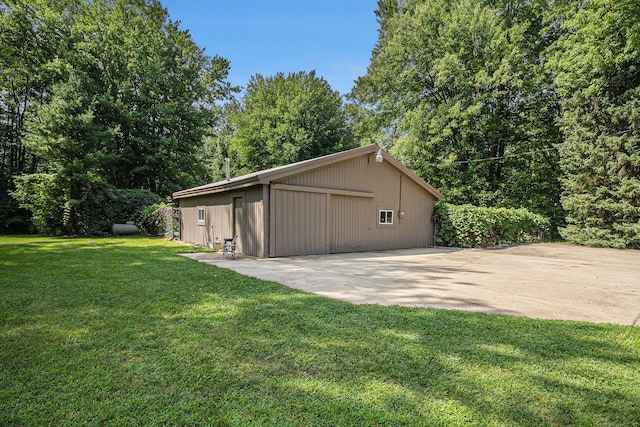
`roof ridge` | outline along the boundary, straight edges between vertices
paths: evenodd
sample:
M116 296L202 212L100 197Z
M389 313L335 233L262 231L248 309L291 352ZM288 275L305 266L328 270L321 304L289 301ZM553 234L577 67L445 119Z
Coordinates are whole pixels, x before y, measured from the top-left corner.
M327 155L258 171L233 178L229 180L224 180L172 193L173 198L177 199L191 196L202 195L261 184L268 185L273 179L280 179L288 173L293 174L305 172L315 168L324 166L334 161L342 161L356 157L368 152L374 154L382 148L375 143ZM384 159L388 161L390 165L404 173L439 200L443 198L441 193L388 153L382 150Z

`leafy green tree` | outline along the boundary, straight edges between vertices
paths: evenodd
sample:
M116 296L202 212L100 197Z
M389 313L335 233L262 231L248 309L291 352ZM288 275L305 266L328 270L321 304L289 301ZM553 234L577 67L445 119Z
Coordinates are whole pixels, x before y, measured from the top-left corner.
M219 181L226 177L226 159L232 157L231 144L234 134L234 126L232 122L232 115L236 113L239 107L238 102L234 100L223 105L219 108L219 114L214 126L208 132L203 144L201 154L202 158L202 162L205 166L206 172L203 180L207 182ZM235 163L230 163L230 173L236 177L239 173L238 168L242 166Z
M235 130L230 149L235 162L240 164L239 172L250 172L304 160L344 150L353 146L352 134L346 118L341 97L324 79L316 76L315 71L287 74L279 73L272 77L264 77L258 74L251 78L238 108L231 118Z
M25 124L29 113L47 100L50 86L58 76L51 64L52 59L63 57L68 50L70 19L67 11L73 10L79 2L73 0L52 2L40 0L9 0L0 4L0 231L24 231L28 226L30 216L27 211L19 208L16 200L9 196L9 192L14 191L13 177L25 173L36 173L40 163L39 158L24 144Z
M235 90L226 80L230 62L218 56L210 57L194 43L189 34L169 19L168 12L157 0L59 0L54 2L13 0L1 6L0 54L3 66L0 76L0 125L2 129L0 152L2 164L0 190L15 190L16 199L31 211L41 228L56 233L86 234L96 231L95 224L104 224L108 216L106 204L120 189L145 190L166 197L178 189L202 183L206 172L201 157L203 136L215 122L218 101L229 98ZM52 200L61 200L59 208L46 206ZM12 177L17 175L18 188L13 188ZM27 189L38 190L38 194L31 194Z
M568 213L567 226L561 230L561 235L569 241L587 245L640 248L640 3L634 0L594 0L580 3L581 8L562 25L567 36L560 39L554 47L555 55L552 67L557 73L556 81L565 98L562 121L565 143L560 151L562 156L561 166L564 173L562 203Z
M560 140L554 120L559 110L559 99L553 90L550 77L540 65L544 43L533 44L544 30L543 1L478 2L471 0L412 0L404 1L382 0L378 2L379 35L366 76L359 78L350 96L354 103L349 110L357 123L355 134L365 142L380 142L427 180L441 190L451 203L496 206L525 207L559 217L557 154L547 149Z

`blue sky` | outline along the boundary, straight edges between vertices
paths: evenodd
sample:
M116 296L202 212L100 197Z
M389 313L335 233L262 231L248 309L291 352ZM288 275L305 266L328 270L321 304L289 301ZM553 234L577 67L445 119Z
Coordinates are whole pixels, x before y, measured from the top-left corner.
M246 86L250 76L259 73L265 76L271 76L278 72L316 71L317 75L325 78L333 89L344 95L350 91L356 78L365 74L373 47L377 39L377 24L374 12L377 6L376 0L230 0L161 0L162 4L168 9L171 19L181 21L180 28L189 30L195 42L211 56L217 54L231 61L229 80L235 85Z

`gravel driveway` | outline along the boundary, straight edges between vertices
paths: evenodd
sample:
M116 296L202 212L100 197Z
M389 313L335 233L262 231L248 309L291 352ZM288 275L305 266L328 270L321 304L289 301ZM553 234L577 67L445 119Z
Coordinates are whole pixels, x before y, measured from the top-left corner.
M233 270L241 274L280 283L286 286L358 304L404 305L466 310L494 314L515 315L546 319L557 319L635 325L640 324L640 251L590 248L555 244L533 244L500 249L464 250L433 248L266 259L240 258L236 260L222 260L219 253L187 255L197 260Z

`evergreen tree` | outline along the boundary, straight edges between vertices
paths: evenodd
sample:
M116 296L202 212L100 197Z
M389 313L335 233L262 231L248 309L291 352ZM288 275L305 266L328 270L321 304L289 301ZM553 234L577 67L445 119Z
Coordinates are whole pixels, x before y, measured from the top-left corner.
M177 190L198 184L204 174L204 167L199 158L202 143L206 130L214 124L216 101L229 97L234 90L225 80L229 69L229 61L217 56L210 57L194 43L187 31L180 30L170 19L165 8L157 0L139 0L119 1L97 0L86 5L84 12L77 17L73 29L76 39L74 63L92 79L93 86L90 90L97 95L97 120L109 127L117 126L119 130L111 146L106 147L107 154L102 173L107 181L118 188L145 189L165 197Z
M103 150L115 135L115 129L105 128L95 121L96 99L88 97L84 86L86 82L81 74L71 69L66 82L53 86L51 100L38 108L37 114L30 124L30 134L25 143L39 156L47 160L48 170L44 173L24 175L17 180L16 198L26 207L32 211L39 228L53 234L87 235L96 232L92 224L96 222L94 209L98 199L103 198L105 189L99 173Z
M235 90L226 80L230 62L218 56L210 57L194 43L189 34L169 19L167 10L156 0L59 0L55 2L13 0L0 6L0 56L3 66L0 76L0 162L0 190L12 189L12 176L19 175L16 199L32 212L38 225L49 232L82 234L104 231L92 228L106 212L105 200L125 193L116 189L149 191L167 198L175 190L203 183L205 171L201 156L203 136L215 122L216 102L230 97ZM0 195L0 206L6 205ZM0 217L6 223L12 219Z
M589 245L619 247L640 247L640 4L635 0L595 0L581 3L581 9L563 24L567 35L558 41L553 67L557 72L556 81L566 99L561 123L566 142L561 149L563 177L562 203L568 214L567 227L561 230L562 237L572 242Z

